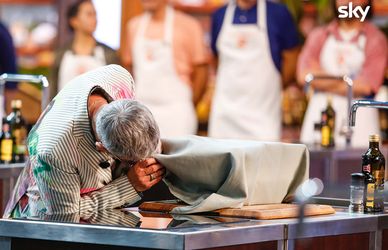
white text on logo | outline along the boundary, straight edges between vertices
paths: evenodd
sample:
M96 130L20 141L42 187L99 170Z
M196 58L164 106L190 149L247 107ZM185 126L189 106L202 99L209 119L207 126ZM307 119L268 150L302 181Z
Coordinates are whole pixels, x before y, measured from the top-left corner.
M367 15L370 8L370 6L366 6L365 11L361 6L357 6L353 8L353 4L351 1L348 6L341 6L338 8L339 16L337 17L342 18L353 18L353 16L356 18L361 18L361 22L363 22L365 19Z

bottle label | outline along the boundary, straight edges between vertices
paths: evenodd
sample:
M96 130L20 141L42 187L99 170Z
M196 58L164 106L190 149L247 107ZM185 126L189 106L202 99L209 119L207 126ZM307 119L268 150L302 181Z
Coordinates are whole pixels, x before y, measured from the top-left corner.
M379 170L375 170L374 172L373 170L373 176L375 180L377 185L383 184L384 182L384 171Z
M366 207L370 207L373 208L374 206L374 200L375 188L375 184L373 183L369 183L367 186L366 203Z
M330 127L328 126L323 126L321 130L321 142L322 146L329 146L330 142Z
M375 170L373 173L373 175L375 179L375 200L374 209L376 212L379 211L383 211L384 207L384 175L385 171L383 170Z
M371 171L371 167L369 163L368 165L363 166L363 171L366 172L370 172Z
M12 139L3 139L1 142L1 160L4 161L11 161L12 159L13 142Z

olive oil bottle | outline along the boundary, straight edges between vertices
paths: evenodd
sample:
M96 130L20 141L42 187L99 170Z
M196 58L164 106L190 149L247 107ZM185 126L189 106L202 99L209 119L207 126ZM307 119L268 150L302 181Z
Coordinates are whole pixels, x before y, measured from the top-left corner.
M321 146L324 147L334 147L335 145L334 133L335 129L335 117L336 115L334 109L332 105L332 98L330 95L328 98L326 110L322 111L321 118Z
M12 159L14 140L10 131L10 127L6 119L4 117L2 125L2 131L0 139L0 162L3 163L8 164L6 163L11 163Z
M362 157L362 171L365 176L365 203L364 201L365 207L364 211L368 213L381 212L384 210L384 187L385 165L385 159L383 155L379 149L379 144L380 140L379 135L369 135L369 148L366 153Z

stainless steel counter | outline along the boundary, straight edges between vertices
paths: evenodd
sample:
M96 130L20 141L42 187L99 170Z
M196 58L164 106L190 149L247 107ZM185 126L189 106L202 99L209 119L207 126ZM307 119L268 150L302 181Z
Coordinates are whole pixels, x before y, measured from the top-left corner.
M6 250L11 249L11 243L20 238L35 240L46 240L58 243L58 245L68 242L114 246L165 249L192 249L241 245L245 244L275 241L278 249L294 249L296 239L326 236L365 233L369 234L369 249L382 249L383 230L388 229L388 214L370 215L363 214L355 215L346 212L346 200L326 199L323 203L337 206L337 213L333 215L312 217L304 220L303 228L299 228L297 219L263 221L255 220L228 219L210 216L194 216L189 219L192 223L179 223L185 220L178 217L168 218L163 214L154 214L150 216L145 216L133 211L131 212L140 218L142 225L125 225L109 223L109 218L87 224L83 223L28 220L0 220L0 250ZM352 159L357 161L364 149L322 150L314 149L310 151L314 159L325 161L326 181L339 181L338 175L342 166L339 161ZM25 164L0 165L0 178L3 182L3 204L5 204L20 172ZM354 169L359 169L358 164Z
M297 219L270 220L258 220L232 219L210 216L175 216L171 218L165 214L141 214L135 211L125 213L138 217L142 224L136 223L135 227L115 225L105 218L96 225L28 220L20 220L4 219L0 220L0 249L6 250L11 249L11 242L17 238L23 238L56 241L59 245L64 242L75 242L102 245L164 249L195 249L239 245L271 241L277 241L277 249L294 249L296 239L336 235L362 233L368 233L370 238L369 249L381 249L382 241L382 230L388 229L388 213L375 215L361 214L350 214L346 211L346 207L336 207L336 214L306 218L301 229ZM175 223L179 221L191 221L186 225L180 222Z
M118 246L163 249L193 249L234 245L238 245L256 242L271 241L283 241L284 237L284 226L280 223L265 223L257 221L244 220L240 222L198 225L180 228L172 228L160 230L155 230L140 228L133 228L113 226L91 225L68 223L49 222L28 220L14 220L2 219L0 222L0 249L9 250L13 238L24 238L57 241L60 242L74 242Z
M298 224L294 221L291 220L284 222L287 229L287 241L288 249L294 249L295 239L330 236L348 234L369 233L369 249L381 249L382 241L381 234L383 229L388 229L388 223L380 223L386 220L387 215L379 215L349 214L344 208L337 208L336 214L328 216L311 217L306 219L301 231L299 229Z

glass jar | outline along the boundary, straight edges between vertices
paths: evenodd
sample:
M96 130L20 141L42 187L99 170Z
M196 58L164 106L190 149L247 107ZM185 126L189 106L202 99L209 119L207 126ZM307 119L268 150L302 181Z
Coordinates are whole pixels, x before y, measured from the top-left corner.
M352 173L351 176L350 197L350 199L349 212L354 213L363 213L364 211L364 203L365 183L365 175L362 173Z

